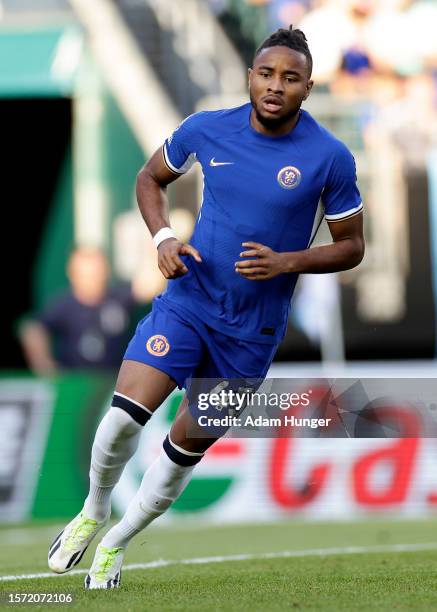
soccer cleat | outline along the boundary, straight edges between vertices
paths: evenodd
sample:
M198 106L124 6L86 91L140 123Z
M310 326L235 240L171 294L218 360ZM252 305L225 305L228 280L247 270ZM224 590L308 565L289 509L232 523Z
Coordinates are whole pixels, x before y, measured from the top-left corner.
M84 584L86 589L111 589L120 587L121 577L121 570L125 549L120 547L112 548L103 547L100 543L96 550L92 566L85 579Z
M87 518L82 511L79 515L74 518L56 537L49 548L48 559L49 568L56 573L64 573L69 571L79 563L93 538L107 522L109 520L109 516L102 522Z

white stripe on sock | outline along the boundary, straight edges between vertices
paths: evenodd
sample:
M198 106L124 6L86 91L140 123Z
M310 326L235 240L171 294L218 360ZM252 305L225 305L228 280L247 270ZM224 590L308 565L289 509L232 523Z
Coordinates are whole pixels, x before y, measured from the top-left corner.
M114 392L114 395L116 395L125 399L133 403L139 407L145 410L148 414L153 415L153 412L151 411L146 407L140 403L125 395L118 392Z
M183 454L190 456L203 456L204 454L205 453L201 453L188 451L177 445L171 440L170 435L168 435L168 438L171 445L178 451Z

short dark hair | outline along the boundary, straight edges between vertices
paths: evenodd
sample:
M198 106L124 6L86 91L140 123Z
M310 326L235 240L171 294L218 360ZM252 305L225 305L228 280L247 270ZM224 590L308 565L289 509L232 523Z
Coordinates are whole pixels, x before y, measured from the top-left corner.
M309 76L311 75L313 64L312 56L308 46L305 34L299 29L293 29L291 24L288 29L279 28L276 32L272 33L269 37L262 42L255 52L254 59L259 55L262 50L276 46L285 46L301 53L305 56L307 60Z

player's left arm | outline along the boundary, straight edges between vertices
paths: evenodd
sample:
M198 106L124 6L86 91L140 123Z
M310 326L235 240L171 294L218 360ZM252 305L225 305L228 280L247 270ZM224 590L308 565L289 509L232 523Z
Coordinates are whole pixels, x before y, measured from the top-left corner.
M235 271L250 280L268 280L280 274L295 273L330 273L355 268L363 259L365 247L363 232L363 214L359 213L347 219L328 223L333 242L330 244L293 252L276 252L267 246L253 242L246 242L241 245L247 249L240 253L240 257L252 259L239 260L235 264Z

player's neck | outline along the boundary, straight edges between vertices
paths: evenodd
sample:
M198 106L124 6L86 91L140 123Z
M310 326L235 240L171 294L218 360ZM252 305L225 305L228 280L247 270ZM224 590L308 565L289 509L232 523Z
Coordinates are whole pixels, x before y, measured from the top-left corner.
M77 301L83 305L92 307L100 304L103 300L106 294L106 289L97 290L88 290L81 288L72 288L72 292Z
M295 127L299 120L300 115L301 111L300 110L292 117L288 120L282 124L278 126L270 126L266 125L258 119L255 109L252 109L250 116L250 123L253 129L260 133L264 135L273 137L277 136L277 137L286 135L292 131Z

